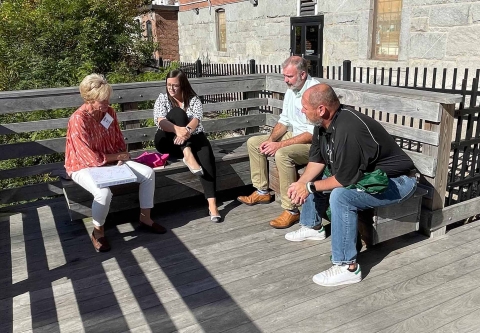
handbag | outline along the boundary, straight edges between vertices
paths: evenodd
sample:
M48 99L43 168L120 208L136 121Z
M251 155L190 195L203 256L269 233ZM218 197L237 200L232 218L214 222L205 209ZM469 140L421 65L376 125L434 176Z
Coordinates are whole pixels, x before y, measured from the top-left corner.
M167 159L168 161L169 154L153 153L147 152L145 152L133 160L137 162L144 164L152 168L156 168L165 166L167 163Z

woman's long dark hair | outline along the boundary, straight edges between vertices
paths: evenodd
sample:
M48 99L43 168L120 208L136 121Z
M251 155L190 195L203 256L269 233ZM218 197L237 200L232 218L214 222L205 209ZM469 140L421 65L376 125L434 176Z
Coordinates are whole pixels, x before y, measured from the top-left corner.
M191 86L185 73L180 69L176 69L171 71L167 74L166 81L170 78L178 78L180 84L180 88L182 92L184 107L185 111L189 106L191 99L197 95ZM170 96L166 85L166 91L168 99L173 107L181 107L177 103L174 98Z

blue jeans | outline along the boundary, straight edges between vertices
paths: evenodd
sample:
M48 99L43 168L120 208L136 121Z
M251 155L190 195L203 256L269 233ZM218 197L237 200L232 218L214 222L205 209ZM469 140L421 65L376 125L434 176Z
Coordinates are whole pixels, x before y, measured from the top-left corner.
M302 226L309 228L313 228L322 224L320 214L325 208L328 203L329 196L321 192L315 192L314 194L310 194L307 198L305 203L302 205L299 223Z
M332 216L331 227L332 263L337 265L350 264L356 262L357 252L356 248L357 234L357 215L358 211L402 202L412 196L416 188L416 178L405 176L398 177L389 179L389 184L387 190L379 194L371 194L353 189L337 188L332 191L330 197L330 204Z

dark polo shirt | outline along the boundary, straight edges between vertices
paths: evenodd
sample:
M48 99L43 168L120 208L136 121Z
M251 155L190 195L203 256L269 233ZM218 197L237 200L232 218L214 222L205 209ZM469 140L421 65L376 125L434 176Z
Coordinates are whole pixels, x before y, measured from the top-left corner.
M310 150L309 161L319 163L326 164L339 183L345 187L356 183L362 178L364 173L380 169L386 173L389 178L407 174L415 167L410 158L397 144L389 133L375 120L349 107L342 105L337 111L328 129L316 126L314 130L312 145Z

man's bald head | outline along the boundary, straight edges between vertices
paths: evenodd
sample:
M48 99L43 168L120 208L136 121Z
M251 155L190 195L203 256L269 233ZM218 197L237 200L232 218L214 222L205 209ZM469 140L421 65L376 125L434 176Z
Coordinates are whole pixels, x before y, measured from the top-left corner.
M308 102L312 107L316 108L320 105L324 105L328 108L336 110L340 103L338 98L335 92L332 87L327 84L319 84L311 87L305 92Z
M327 128L340 104L337 96L333 89L328 84L317 84L307 89L302 97L302 111L309 122L317 126L323 126Z

